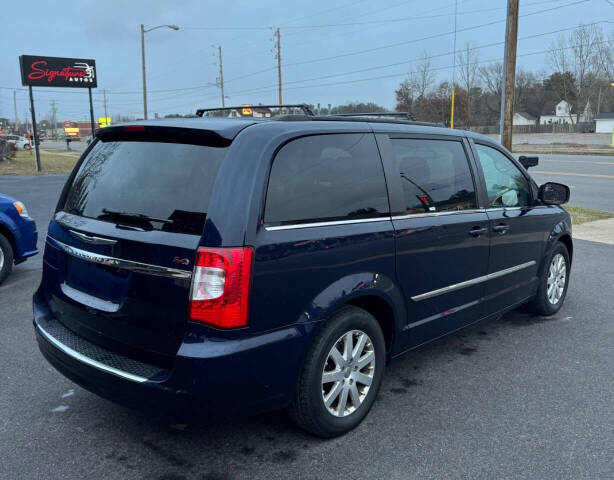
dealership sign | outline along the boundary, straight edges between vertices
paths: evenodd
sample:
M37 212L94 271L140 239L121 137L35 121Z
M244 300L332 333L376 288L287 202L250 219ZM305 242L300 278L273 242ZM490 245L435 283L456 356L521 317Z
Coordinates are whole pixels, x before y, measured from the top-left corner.
M19 58L20 62L22 81L22 85L33 86L66 87L89 88L97 88L97 77L96 73L95 60L91 59L84 59L22 55Z

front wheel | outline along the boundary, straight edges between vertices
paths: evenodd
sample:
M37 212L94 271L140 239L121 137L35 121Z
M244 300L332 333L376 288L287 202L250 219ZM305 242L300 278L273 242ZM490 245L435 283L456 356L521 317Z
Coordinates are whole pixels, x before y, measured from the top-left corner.
M385 342L382 331L376 319L362 308L347 306L340 310L329 320L316 337L308 353L299 380L295 398L289 409L290 415L299 426L318 436L329 438L341 435L353 429L364 419L374 402L381 384L385 363Z
M530 310L540 315L547 316L553 315L559 311L565 300L569 279L570 262L568 250L564 244L560 242L553 248L543 273L538 282L540 282L536 296L530 305Z
M13 252L11 244L8 240L4 235L0 234L0 285L7 278L9 274L12 269L13 263Z

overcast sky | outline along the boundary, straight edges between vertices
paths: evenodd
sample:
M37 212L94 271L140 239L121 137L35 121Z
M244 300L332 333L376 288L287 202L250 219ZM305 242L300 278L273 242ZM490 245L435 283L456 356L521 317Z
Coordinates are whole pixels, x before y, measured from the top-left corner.
M148 104L149 114L190 113L199 107L220 106L220 90L215 85L218 74L217 45L222 45L226 104L277 103L277 76L273 27L280 27L284 103L340 104L350 101L373 101L392 109L395 103L394 91L424 51L430 57L438 79L451 78L454 22L454 0L331 0L292 1L246 0L206 1L106 0L97 2L64 0L60 2L37 0L26 3L3 1L2 44L0 51L0 117L13 118L13 89L17 89L18 114L23 120L28 108L27 92L21 85L18 60L19 54L92 58L96 60L99 87L94 91L95 117L103 115L102 90L107 89L108 113L142 116L140 23L150 27L162 24L177 24L181 30L159 29L146 34ZM547 33L598 21L607 34L614 25L614 2L603 0L520 0L518 67L537 71L547 67L543 52L560 33ZM469 41L478 48L480 63L502 59L506 0L458 0L457 50ZM39 120L49 115L51 99L58 102L58 121L89 119L87 90L81 89L34 88L35 104Z

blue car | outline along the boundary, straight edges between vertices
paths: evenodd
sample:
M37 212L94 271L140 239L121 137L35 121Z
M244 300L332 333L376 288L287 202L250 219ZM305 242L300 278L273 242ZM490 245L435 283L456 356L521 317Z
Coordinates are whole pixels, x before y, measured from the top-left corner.
M401 354L481 320L493 319L524 304L538 315L553 315L562 307L569 282L573 250L570 215L560 206L569 199L569 188L557 183L536 184L526 169L537 164L537 157L516 158L487 136L392 118L303 115L258 119L189 118L146 121L100 129L68 179L48 229L41 284L33 298L34 326L40 349L47 360L68 378L98 395L152 415L181 422L209 421L283 408L300 427L327 438L346 433L362 421L375 401L387 364Z
M37 246L37 233L35 221L29 217L26 207L23 203L5 195L0 194L0 284L6 279L12 270L13 264L18 264L23 262L28 258L38 253Z

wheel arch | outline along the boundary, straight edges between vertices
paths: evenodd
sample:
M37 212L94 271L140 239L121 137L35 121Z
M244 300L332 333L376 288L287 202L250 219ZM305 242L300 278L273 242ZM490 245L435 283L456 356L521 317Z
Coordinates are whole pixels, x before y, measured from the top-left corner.
M380 296L372 295L362 295L349 301L346 305L355 306L364 310L371 314L378 322L383 332L386 346L386 352L391 353L395 337L395 321L393 309L386 299Z
M557 240L565 245L568 251L569 255L570 264L572 263L573 259L573 243L571 235L567 233L564 234L557 238Z
M573 243L571 233L571 221L569 216L567 213L564 218L563 218L554 225L549 234L546 246L543 252L540 268L538 271L540 276L545 271L547 260L556 244L560 242L564 244L569 252L570 262L571 264L573 253Z
M15 237L13 233L10 228L6 225L4 223L0 222L0 234L1 234L6 237L10 244L13 251L13 256L16 257L17 255L17 246Z
M318 294L304 311L302 315L302 321L316 322L324 324L333 314L345 306L354 306L363 309L375 317L382 329L386 343L387 354L393 353L406 319L406 313L402 294L399 288L392 279L382 274L370 272L351 274L336 281Z

